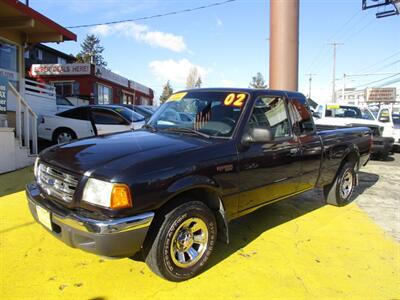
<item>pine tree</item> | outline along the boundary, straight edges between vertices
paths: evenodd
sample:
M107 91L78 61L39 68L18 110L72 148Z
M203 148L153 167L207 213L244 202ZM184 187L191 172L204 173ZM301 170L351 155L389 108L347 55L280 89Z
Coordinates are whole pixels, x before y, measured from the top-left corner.
M104 47L100 45L100 39L94 35L92 33L91 35L87 35L85 39L81 45L81 52L78 53L76 57L77 61L83 63L92 63L98 66L102 66L103 67L107 66L107 64L104 59L102 55L103 50L104 52Z
M161 95L160 96L160 103L164 103L173 93L173 89L171 85L169 79L166 84L163 87L163 91Z
M268 87L267 83L266 85L265 83L263 75L259 72L257 72L256 76L253 76L252 78L252 82L249 83L249 87L251 88L260 89L264 89Z

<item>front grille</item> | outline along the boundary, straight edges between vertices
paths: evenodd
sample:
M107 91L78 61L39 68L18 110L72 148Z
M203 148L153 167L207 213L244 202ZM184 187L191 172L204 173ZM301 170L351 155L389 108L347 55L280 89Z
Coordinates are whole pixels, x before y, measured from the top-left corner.
M66 202L71 202L72 200L78 184L78 178L64 172L62 172L46 164L40 163L38 167L37 176L37 181L40 187L49 195Z

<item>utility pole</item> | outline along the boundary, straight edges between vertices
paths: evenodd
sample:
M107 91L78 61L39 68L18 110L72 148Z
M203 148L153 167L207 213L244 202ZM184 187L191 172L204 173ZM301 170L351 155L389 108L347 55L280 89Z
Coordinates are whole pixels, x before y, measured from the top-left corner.
M329 45L333 46L333 66L332 91L332 99L331 99L334 104L336 101L335 80L336 82L336 47L340 45L345 45L342 43L333 42L328 44Z
M312 77L315 76L316 76L316 74L308 73L310 74L305 74L309 77L308 81L309 79L309 87L308 98L311 99L311 93Z
M343 76L343 80L342 95L342 101L346 100L345 99L345 93L346 79L346 75L344 72Z

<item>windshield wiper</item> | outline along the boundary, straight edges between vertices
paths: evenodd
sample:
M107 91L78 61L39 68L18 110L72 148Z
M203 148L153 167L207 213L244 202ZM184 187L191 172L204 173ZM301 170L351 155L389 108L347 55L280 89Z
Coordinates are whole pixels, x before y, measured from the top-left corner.
M152 132L156 132L157 130L154 126L148 123L144 125L143 124L142 128L148 129Z
M210 135L208 135L204 133L198 131L190 128L178 127L171 127L164 129L164 131L168 131L172 132L183 133L195 134L202 137L206 138L210 138Z

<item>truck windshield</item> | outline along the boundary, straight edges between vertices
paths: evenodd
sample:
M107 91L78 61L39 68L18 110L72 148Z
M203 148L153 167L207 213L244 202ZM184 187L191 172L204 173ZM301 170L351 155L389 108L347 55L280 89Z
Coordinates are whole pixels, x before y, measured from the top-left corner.
M337 105L327 105L327 108L325 114L326 117L347 118L355 118L364 119L363 115L361 111L358 107L351 106Z
M219 137L230 137L233 133L242 110L249 97L248 93L223 91L190 91L173 94L157 111L152 117L149 122L152 127L159 130L166 130L187 132L193 131L210 136Z

